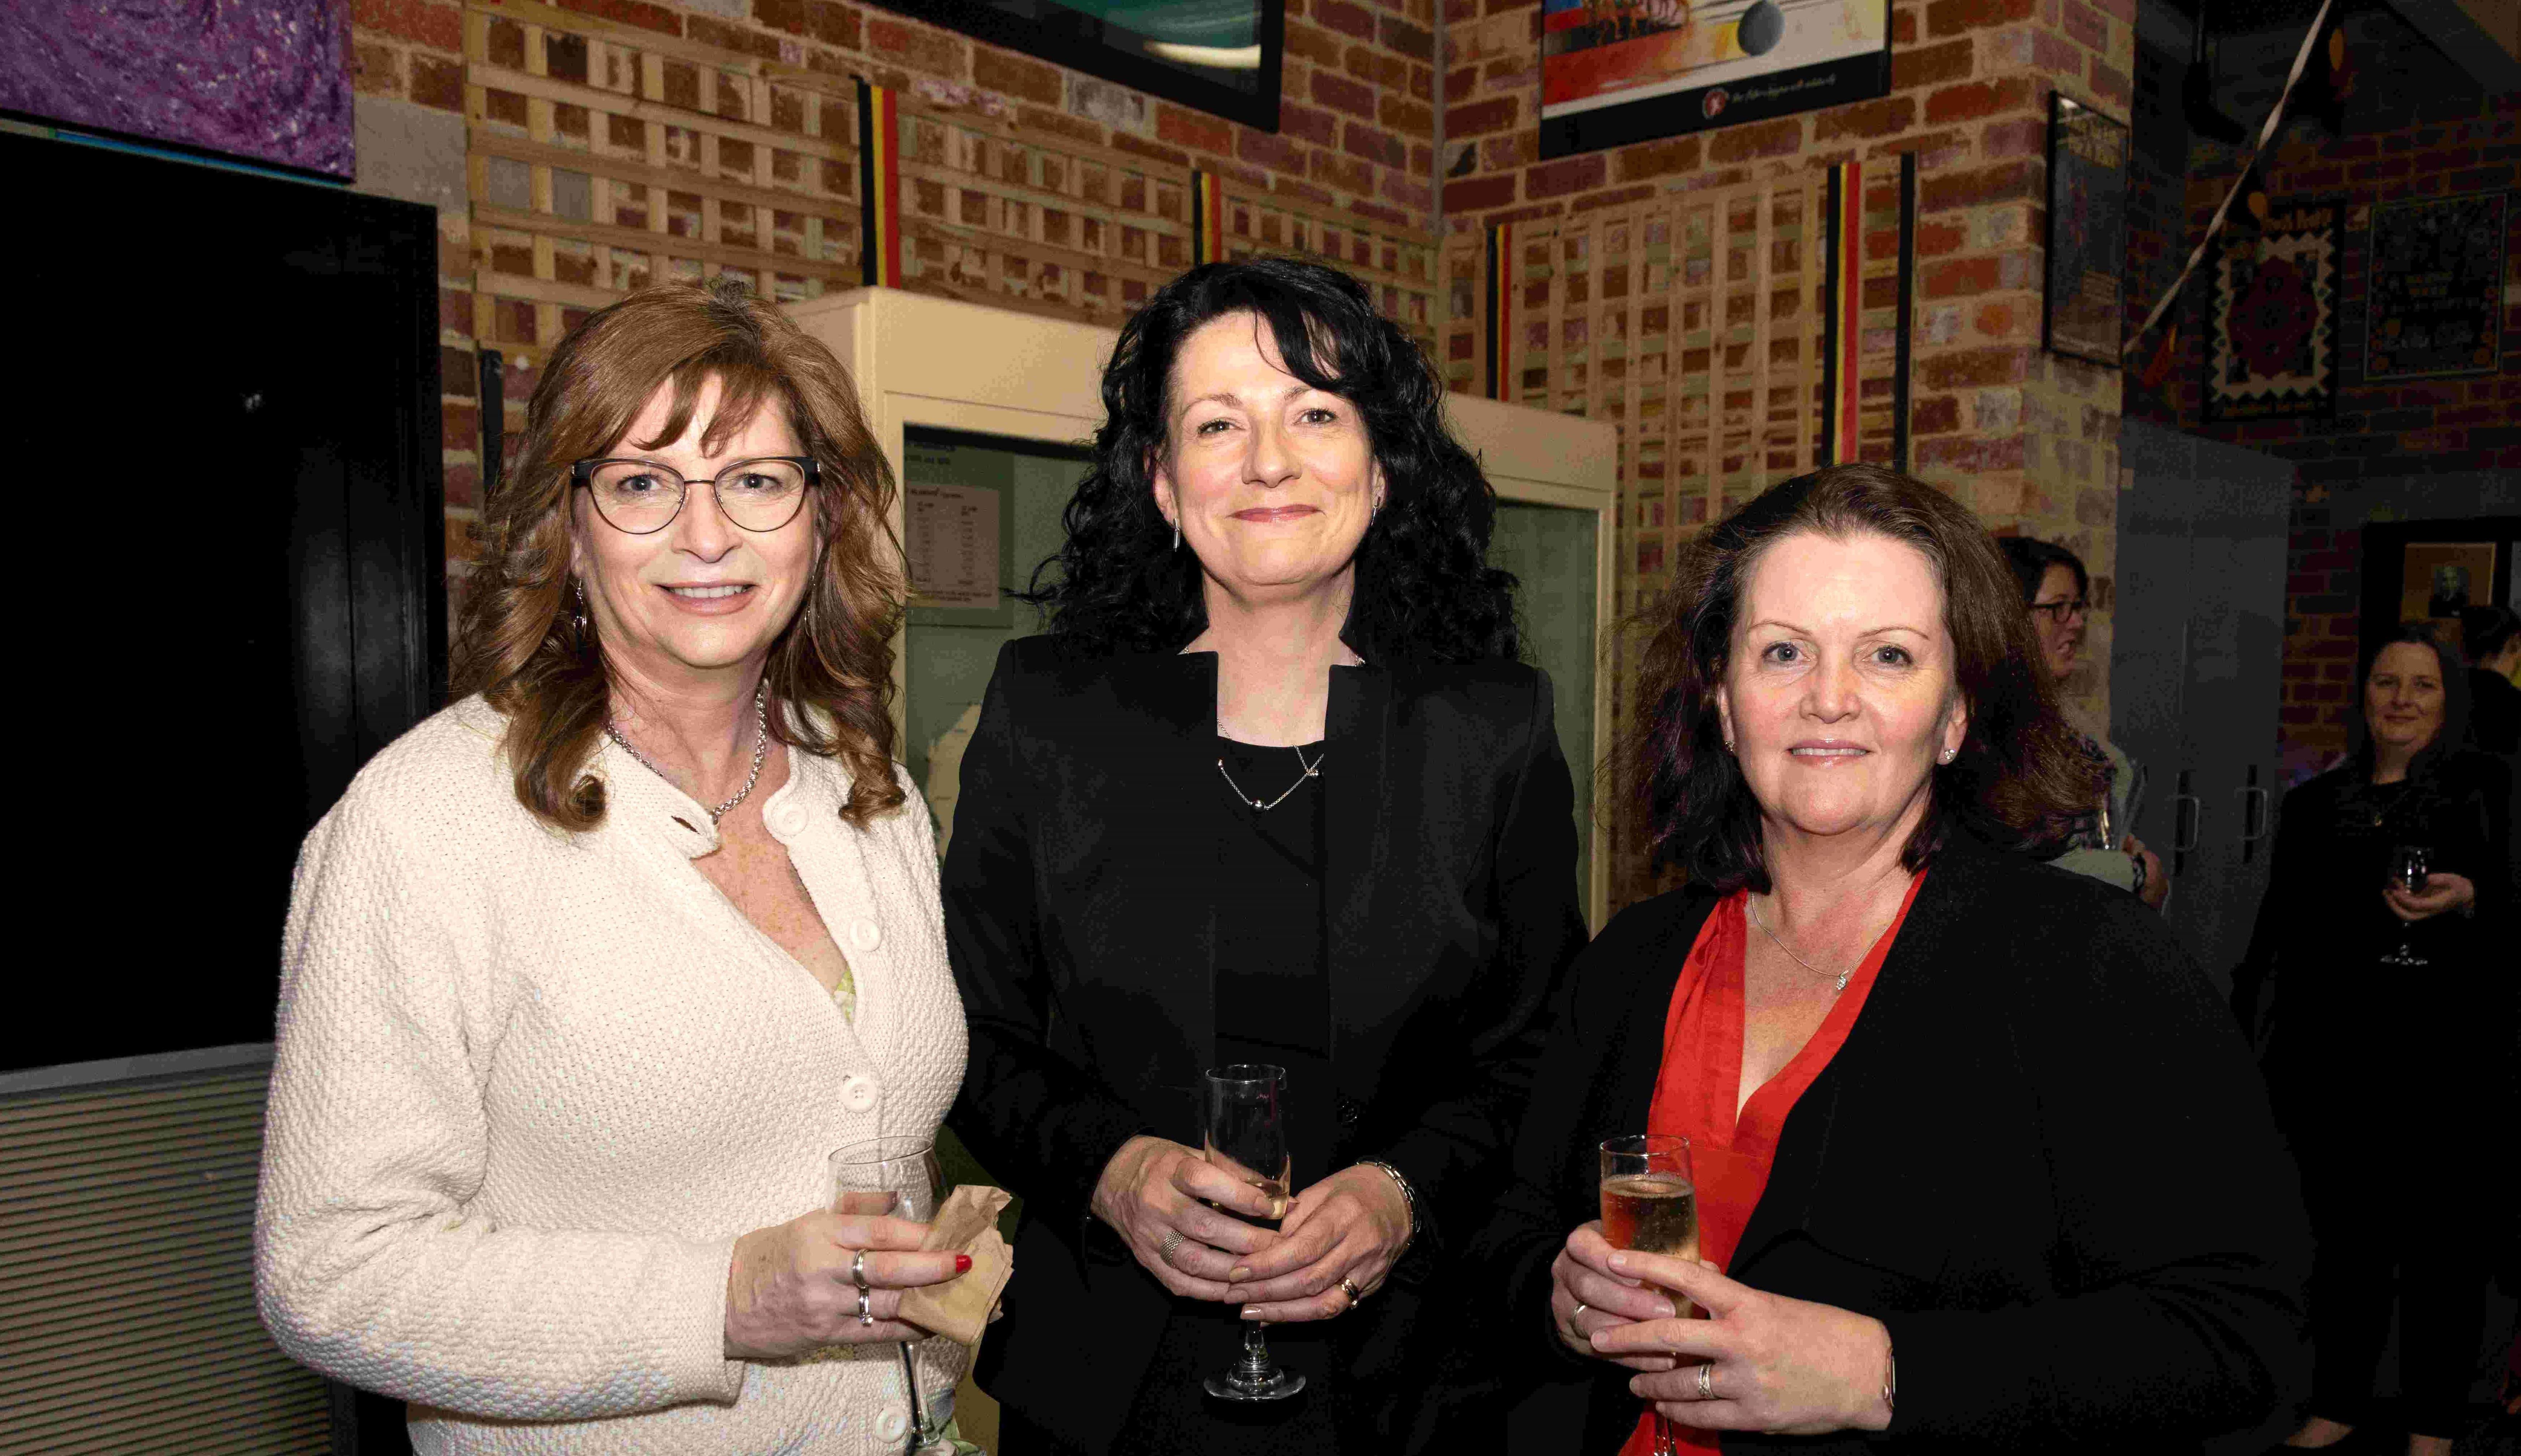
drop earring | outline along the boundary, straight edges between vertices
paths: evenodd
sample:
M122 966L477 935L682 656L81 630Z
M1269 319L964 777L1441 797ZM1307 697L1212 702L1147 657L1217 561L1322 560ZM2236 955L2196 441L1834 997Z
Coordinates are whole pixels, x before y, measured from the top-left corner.
M573 588L575 600L575 608L573 620L574 628L582 635L588 632L589 626L586 597L581 579L573 578Z
M1172 549L1177 552L1181 548L1182 540L1181 528L1177 518L1172 523Z

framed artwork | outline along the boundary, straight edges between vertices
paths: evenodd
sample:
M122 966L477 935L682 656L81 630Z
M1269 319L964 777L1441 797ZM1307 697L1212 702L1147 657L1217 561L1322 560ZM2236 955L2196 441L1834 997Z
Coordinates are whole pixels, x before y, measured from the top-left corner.
M1133 88L1265 131L1278 131L1284 0L876 0L884 8Z
M2493 541L2467 542L2410 542L2404 547L2398 620L2456 621L2463 610L2494 604L2500 543Z
M1888 95L1890 84L1890 0L1542 0L1542 82L1539 152L1552 158Z
M2055 92L2051 99L2043 344L2053 352L2117 368L2124 325L2123 282L2127 261L2125 222L2131 132L2128 126Z
M2499 366L2507 195L2495 193L2374 205L2371 213L2363 378L2370 383L2495 373Z
M2224 423L2332 414L2337 390L2337 341L2344 205L2338 202L2271 206L2257 230L2236 222L2216 239L2211 258L2204 412L2209 423Z

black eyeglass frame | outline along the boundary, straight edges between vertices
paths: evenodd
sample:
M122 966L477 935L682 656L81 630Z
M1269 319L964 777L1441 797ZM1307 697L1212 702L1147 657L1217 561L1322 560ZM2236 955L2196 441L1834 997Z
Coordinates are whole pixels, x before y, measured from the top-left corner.
M2046 614L2054 624L2062 625L2069 616L2079 614L2088 617L2091 608L2088 598L2080 597L2058 602L2030 604L2027 610L2033 613Z
M656 462L630 457L598 457L573 462L571 469L573 488L589 489L591 504L608 526L627 534L642 535L657 533L672 525L689 500L689 486L695 481ZM737 461L707 481L723 517L733 525L748 532L765 534L785 528L802 509L807 493L821 486L819 461L812 456L763 456ZM592 475L597 468L607 464L638 465L676 479L680 493L673 513L657 525L641 531L622 526L607 516L592 494ZM746 526L727 511L718 490L722 480L747 467L772 461L796 465L802 471L806 490L799 495L797 509L775 525L764 527Z

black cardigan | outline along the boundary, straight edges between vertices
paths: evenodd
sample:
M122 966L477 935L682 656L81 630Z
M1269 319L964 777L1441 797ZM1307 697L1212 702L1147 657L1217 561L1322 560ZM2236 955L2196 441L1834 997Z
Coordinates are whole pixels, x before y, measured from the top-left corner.
M2153 913L2124 891L2038 863L1963 843L1940 854L1846 1042L1789 1115L1768 1182L1729 1270L1746 1285L1881 1317L1892 1335L1900 1378L1896 1419L1888 1433L1796 1439L1726 1433L1727 1448L1806 1447L1855 1452L1894 1439L1939 1451L2174 1450L2262 1420L2308 1373L2300 1332L2309 1243L2296 1178L2242 1043L2204 978ZM1682 889L1625 911L1577 962L1515 1152L1515 1182L1472 1251L1500 1294L1497 1328L1481 1342L1494 1358L1467 1384L1485 1394L1455 1408L1466 1440L1495 1422L1497 1405L1537 1400L1539 1429L1583 1433L1574 1452L1615 1452L1641 1410L1622 1368L1570 1355L1548 1334L1549 1264L1572 1227L1597 1216L1595 1143L1645 1128L1672 989L1714 896Z
M941 882L949 951L971 1028L968 1069L950 1123L983 1162L1028 1202L1005 1316L985 1346L980 1379L995 1397L1081 1449L1107 1448L1149 1363L1170 1297L1087 1208L1095 1179L1120 1145L1142 1131L1193 1143L1192 1086L1214 1059L1215 816L1176 813L1173 806L1215 794L1216 659L1211 654L1079 657L1053 638L1031 638L1003 650L961 769L960 796ZM1426 1347L1412 1338L1412 1322L1455 1295L1443 1271L1455 1221L1475 1221L1492 1201L1545 1029L1537 1021L1585 935L1576 889L1572 783L1556 741L1547 677L1528 665L1496 663L1332 669L1326 742L1325 876L1338 1128L1291 1129L1294 1137L1332 1140L1331 1167L1376 1158L1399 1167L1420 1194L1421 1235L1387 1286L1333 1332L1353 1391L1385 1403L1375 1423L1423 1418Z

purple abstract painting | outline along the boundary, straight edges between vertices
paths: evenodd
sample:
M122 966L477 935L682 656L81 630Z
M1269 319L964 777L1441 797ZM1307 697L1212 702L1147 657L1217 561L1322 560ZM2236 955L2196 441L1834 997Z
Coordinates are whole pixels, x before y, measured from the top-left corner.
M346 0L0 0L0 108L71 126L170 142L349 180L353 175L353 116L345 61L349 21Z

